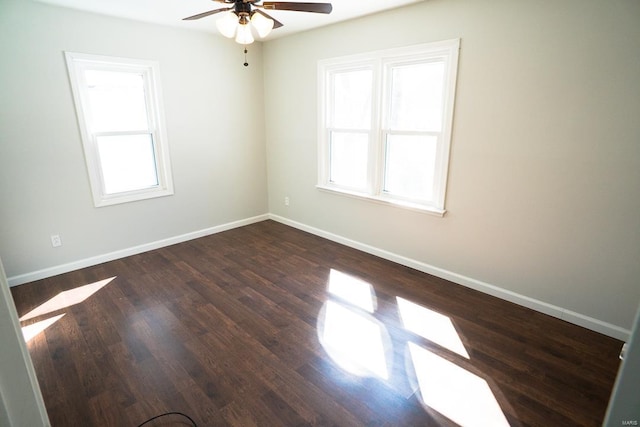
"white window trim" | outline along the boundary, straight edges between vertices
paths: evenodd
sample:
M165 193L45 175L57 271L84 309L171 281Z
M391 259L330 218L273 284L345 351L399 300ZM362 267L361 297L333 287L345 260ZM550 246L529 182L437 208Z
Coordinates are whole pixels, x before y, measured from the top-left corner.
M318 62L318 183L316 187L321 190L384 204L442 216L446 213L445 204L455 96L460 39L449 40L371 52L322 60ZM382 80L381 71L391 63L405 62L410 63L418 60L444 58L447 68L445 72L443 126L436 167L439 172L435 174L437 194L433 205L386 195L382 192L383 169L380 163L383 159L384 142L383 116L386 112L380 107L388 89ZM373 67L373 88L372 111L374 127L372 148L369 161L369 188L364 192L334 184L329 179L330 164L326 107L328 100L327 90L328 86L327 76L329 72L354 69L368 66Z
M174 194L162 98L159 65L157 61L104 56L71 52L65 52L67 67L74 100L94 203L95 207L100 207L152 198L167 196ZM84 68L97 68L104 70L135 70L143 73L145 77L145 96L150 125L149 132L153 138L158 185L149 188L112 194L106 194L99 160L96 137L97 133L92 132L89 126L90 121L86 115L84 106L88 104L88 95L85 89L83 73ZM100 136L122 134L119 132L101 132ZM136 132L125 132L130 135Z

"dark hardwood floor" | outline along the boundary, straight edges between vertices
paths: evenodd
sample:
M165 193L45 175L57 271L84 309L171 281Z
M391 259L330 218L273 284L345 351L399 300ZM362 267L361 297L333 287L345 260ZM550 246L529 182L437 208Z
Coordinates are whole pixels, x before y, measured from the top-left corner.
M66 291L49 303L63 302L52 311L21 322L25 327L57 315L64 316L27 342L53 426L136 426L153 416L168 411L181 411L192 417L199 426L294 426L313 425L428 426L432 425L593 426L601 425L619 364L620 341L271 221L267 221L12 288L19 317ZM155 421L153 425L190 425L178 416ZM83 286L114 277L104 285Z

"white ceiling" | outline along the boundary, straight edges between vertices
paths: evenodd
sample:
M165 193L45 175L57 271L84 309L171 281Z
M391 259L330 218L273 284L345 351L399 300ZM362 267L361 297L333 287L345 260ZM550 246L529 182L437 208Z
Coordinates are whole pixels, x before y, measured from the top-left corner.
M181 21L186 17L210 10L228 7L228 5L210 0L36 0L42 2L64 7L135 20L213 33L217 34L215 27L216 15L193 21ZM355 18L409 4L419 2L424 0L323 0L332 3L333 11L330 15L313 13L285 11L268 11L266 12L285 25L275 30L265 39L272 39L350 19ZM318 2L321 0L299 0L306 2Z

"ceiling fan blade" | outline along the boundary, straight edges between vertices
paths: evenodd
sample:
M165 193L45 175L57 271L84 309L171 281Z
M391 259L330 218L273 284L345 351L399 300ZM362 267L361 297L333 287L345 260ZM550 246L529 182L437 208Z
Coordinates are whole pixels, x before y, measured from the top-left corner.
M323 13L327 14L331 13L332 9L331 3L314 3L292 2L264 1L262 5L263 9L274 10L279 10L298 11L319 13Z
M195 20L212 15L218 13L228 11L233 9L232 7L230 8L217 9L205 12L185 18L182 19L184 20Z
M273 29L275 29L283 26L283 24L271 16L262 11L258 9L255 9L254 12L259 14L273 21L274 23Z

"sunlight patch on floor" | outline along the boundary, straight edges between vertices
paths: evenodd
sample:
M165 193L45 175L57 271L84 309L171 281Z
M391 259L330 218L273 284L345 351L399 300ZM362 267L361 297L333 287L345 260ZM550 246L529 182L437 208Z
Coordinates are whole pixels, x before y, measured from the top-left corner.
M409 341L408 348L418 382L420 393L423 403L463 427L508 427L509 424L487 382L483 379L463 368Z
M400 315L405 329L441 346L469 360L469 355L450 318L442 314L402 298L396 297L397 302Z
M415 335L406 341L404 374L414 392L418 392L425 409L435 411L463 427L505 427L509 424L487 381L461 366L455 360L468 364L471 359L462 339L450 317L404 298L396 296L397 313L405 330ZM349 373L364 377L376 377L385 381L392 381L393 344L387 326L376 317L377 301L374 287L368 282L331 268L327 290L329 295L319 314L317 331L321 345L336 364ZM447 354L451 361L412 341L418 339L437 345ZM389 325L392 331L395 326Z
M66 313L61 314L26 326L21 327L25 342L28 342L34 337L56 322L63 317Z
M346 371L359 376L373 376L383 379L389 379L389 368L391 355L390 350L391 341L384 325L368 313L354 310L334 301L327 301L323 307L319 316L318 331L320 342L327 352L338 365Z
M116 276L113 277L64 291L61 292L21 317L18 321L22 322L55 312L83 302L88 298L97 292L116 278ZM63 313L58 315L44 319L29 325L22 326L22 331L26 343L62 318L67 313Z
M338 297L355 306L372 313L377 309L377 302L373 288L369 283L357 278L346 274L331 268L329 279L328 292L334 296Z
M61 292L23 316L18 320L23 321L27 320L63 309L82 302L112 281L116 276L89 284L81 286Z

